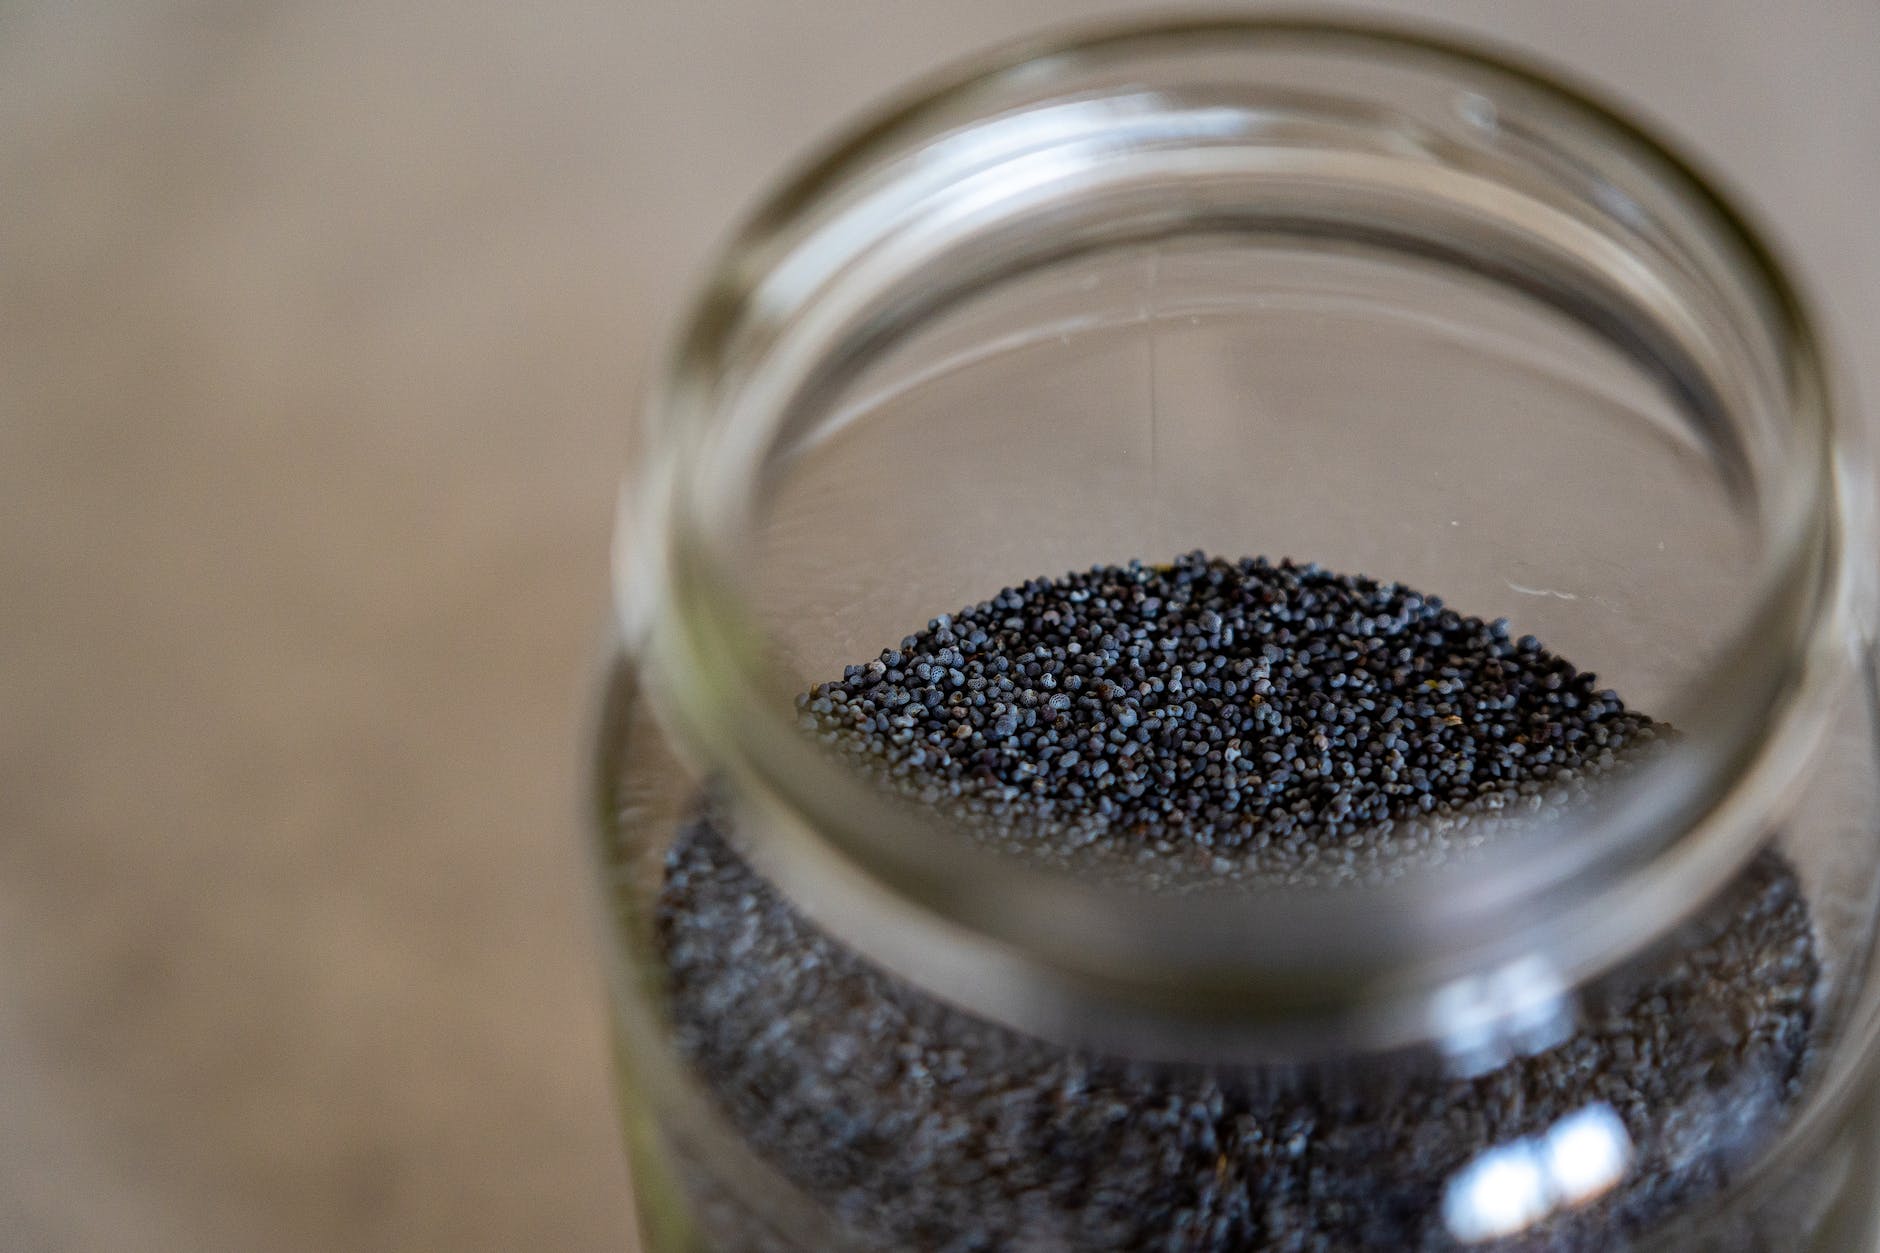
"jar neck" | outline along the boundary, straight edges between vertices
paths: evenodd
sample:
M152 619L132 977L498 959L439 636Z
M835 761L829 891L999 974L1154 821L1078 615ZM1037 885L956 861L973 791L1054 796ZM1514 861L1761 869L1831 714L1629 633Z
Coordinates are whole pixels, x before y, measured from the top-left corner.
M656 669L663 714L735 801L743 851L838 937L911 981L983 1015L1037 1035L1204 1060L1322 1056L1327 1039L1360 1051L1507 1034L1510 1048L1565 995L1673 928L1717 894L1769 836L1822 722L1822 697L1838 680L1850 591L1826 390L1803 315L1760 242L1699 177L1614 115L1532 75L1438 44L1362 30L1258 22L1154 28L1055 48L977 70L909 103L833 151L762 211L732 247L653 404L656 449L622 582L624 619ZM1218 233L1313 238L1413 257L1513 289L1584 325L1659 381L1758 519L1765 565L1709 670L1666 713L1684 732L1674 749L1585 806L1462 869L1367 893L1200 894L1168 899L1011 864L931 814L910 813L832 763L793 729L790 686L747 595L744 564L774 469L835 422L831 399L862 364L971 295L1073 255ZM1489 136L1474 147L1420 129L1391 96L1437 86L1477 113ZM1270 87L1272 73L1337 84L1336 63L1355 54L1392 69L1389 83L1310 93Z

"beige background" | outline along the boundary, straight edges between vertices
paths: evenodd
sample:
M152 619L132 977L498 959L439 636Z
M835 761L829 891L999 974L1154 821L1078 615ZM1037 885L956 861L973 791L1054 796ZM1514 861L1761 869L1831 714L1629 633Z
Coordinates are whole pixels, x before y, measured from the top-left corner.
M1116 3L619 0L610 5L13 1L0 5L0 1242L5 1250L611 1250L626 1246L628 1217L606 1086L601 1000L575 820L583 682L603 604L609 516L632 399L687 273L788 153L909 73L1002 36ZM1614 88L1688 138L1781 232L1825 305L1864 393L1879 398L1880 8L1873 0L1457 3L1384 7L1499 36Z

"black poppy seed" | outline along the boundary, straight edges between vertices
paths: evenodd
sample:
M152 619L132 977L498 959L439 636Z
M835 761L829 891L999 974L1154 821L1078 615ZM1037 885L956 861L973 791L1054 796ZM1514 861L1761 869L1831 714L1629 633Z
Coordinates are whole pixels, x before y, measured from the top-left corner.
M746 1140L840 1218L901 1247L959 1252L1036 1246L1202 1252L1454 1247L1441 1222L1442 1184L1482 1148L1536 1133L1593 1102L1615 1110L1633 1143L1633 1170L1606 1196L1526 1234L1522 1249L1608 1249L1710 1197L1797 1100L1811 1049L1818 968L1809 913L1792 868L1773 851L1758 858L1665 967L1614 982L1569 1039L1468 1080L1393 1069L1362 1102L1315 1085L1148 1066L1046 1044L947 1007L881 971L815 927L738 857L712 817L700 816L674 843L656 915L679 1046ZM1651 759L1672 734L1502 620L1482 623L1402 586L1259 557L1224 563L1195 553L1162 567L1136 561L1003 589L798 699L805 728L894 795L941 808L1000 850L1061 865L1119 866L1160 891L1238 880L1286 885L1377 881L1478 848L1504 820L1582 802L1603 779Z

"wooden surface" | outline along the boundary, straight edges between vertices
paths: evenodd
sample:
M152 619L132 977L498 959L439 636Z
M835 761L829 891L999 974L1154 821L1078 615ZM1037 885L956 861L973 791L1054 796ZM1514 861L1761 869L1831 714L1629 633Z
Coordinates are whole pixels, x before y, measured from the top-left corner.
M912 72L1007 35L1120 4L632 1L613 5L16 2L0 8L0 1013L0 1247L9 1250L610 1250L628 1247L628 1214L609 1101L593 916L583 892L575 797L585 683L602 613L611 504L633 398L684 280L749 196L802 144ZM1382 8L1500 37L1613 87L1688 138L1774 223L1828 310L1856 382L1880 398L1880 76L1880 9L1871 0L1457 3Z

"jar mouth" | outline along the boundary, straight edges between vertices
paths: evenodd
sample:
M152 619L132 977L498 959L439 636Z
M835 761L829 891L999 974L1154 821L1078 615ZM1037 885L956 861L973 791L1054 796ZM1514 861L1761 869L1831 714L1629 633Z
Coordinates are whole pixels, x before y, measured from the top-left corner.
M841 940L930 991L1031 1034L1206 1060L1303 1057L1333 1036L1345 1047L1384 1049L1503 1029L1647 945L1721 890L1758 849L1822 726L1821 701L1841 670L1850 594L1841 535L1844 494L1826 386L1807 314L1757 233L1699 174L1619 114L1518 65L1421 36L1341 23L1235 19L1155 25L1019 49L956 73L829 150L773 197L726 248L652 401L658 448L624 521L618 589L623 628L643 642L664 716L738 797L759 867ZM1716 386L1693 344L1709 331L1614 238L1575 234L1615 293L1649 314L1622 326L1591 304L1569 311L1621 339L1647 324L1663 335L1624 345L1694 409L1728 412L1767 401L1779 409L1785 446L1760 483L1760 560L1751 594L1711 665L1663 713L1685 733L1658 761L1605 789L1598 805L1571 811L1466 867L1375 888L1167 898L1022 865L896 803L827 758L799 731L736 570L759 480L794 402L837 345L851 358L887 338L837 334L865 316L858 296L889 271L868 249L940 188L956 197L950 221L927 227L953 241L1008 199L1066 177L1120 178L1114 148L1138 125L1163 155L1130 176L1190 179L1162 222L1137 221L1134 234L1233 228L1236 219L1204 192L1226 117L1132 87L1128 67L1138 58L1241 48L1366 56L1403 66L1494 108L1506 92L1555 127L1587 131L1617 171L1654 178L1684 218L1652 241L1660 267L1731 280L1716 301L1767 339L1777 373L1764 397ZM1580 228L1457 153L1433 164L1392 147L1425 142L1359 110L1318 109L1329 131L1227 142L1241 158L1254 150L1296 198L1258 210L1283 230L1354 230L1310 190L1327 182L1313 145L1342 145L1342 170L1387 186L1443 179L1442 194L1473 214L1518 218L1537 235ZM1611 169L1570 171L1618 220L1643 211ZM1368 243L1441 254L1441 231L1389 233L1367 223ZM1513 257L1493 277L1551 293L1548 275ZM918 320L926 310L902 307L873 321ZM969 121L1002 127L991 144Z

